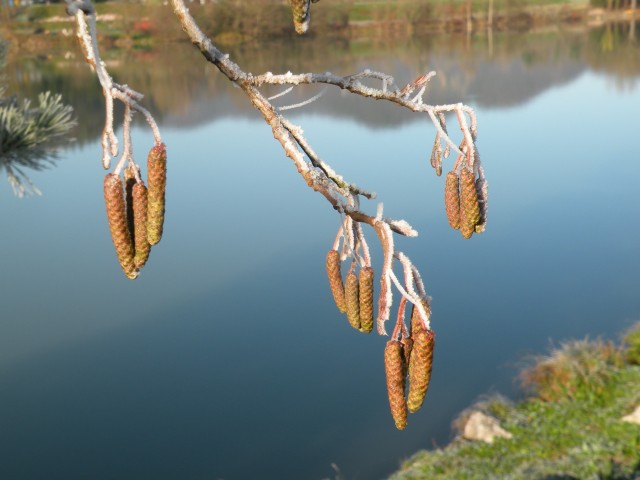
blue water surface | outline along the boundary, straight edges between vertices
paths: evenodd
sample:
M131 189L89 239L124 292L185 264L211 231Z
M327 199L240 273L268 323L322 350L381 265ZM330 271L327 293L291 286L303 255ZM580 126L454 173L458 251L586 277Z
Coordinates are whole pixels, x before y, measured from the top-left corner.
M508 106L484 106L482 92L471 90L463 100L476 107L480 125L478 141L490 187L488 230L466 241L448 226L443 206L443 178L437 178L428 163L434 131L429 122L408 112L398 114L402 121L384 128L306 108L292 114L320 155L348 179L379 194L363 207L373 213L381 200L387 216L407 219L421 234L415 239L397 239L397 244L421 270L432 302L437 345L432 381L424 407L410 418L406 431L396 432L387 403L382 354L386 338L355 332L334 307L325 277L324 260L341 220L324 199L309 189L257 113L243 117L225 116L187 128L161 126L169 157L165 234L137 281L126 280L116 260L104 214L99 140L65 151L54 169L29 174L44 196L16 199L7 185L0 188L2 231L0 290L3 294L0 328L0 477L10 479L320 479L334 476L332 462L350 479L384 478L416 450L445 444L451 437L450 422L481 394L498 391L516 398L521 393L513 379L524 358L570 338L615 338L640 317L640 204L637 200L640 163L636 147L638 88L619 88L607 74L584 70L569 80ZM134 129L135 158L143 162L153 139L141 122ZM376 103L366 108L367 115L387 115L390 108ZM365 228L379 270L380 252L372 231ZM508 85L509 71L497 77ZM458 134L452 117L449 130Z

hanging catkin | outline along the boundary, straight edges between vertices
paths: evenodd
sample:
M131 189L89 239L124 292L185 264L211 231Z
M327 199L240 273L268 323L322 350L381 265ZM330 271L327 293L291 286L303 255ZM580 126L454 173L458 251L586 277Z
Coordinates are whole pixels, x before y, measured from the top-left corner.
M419 329L415 332L412 332L413 348L412 346L409 370L409 391L407 401L407 405L410 412L416 412L422 405L429 385L431 374L435 338L432 330L426 331Z
M125 199L126 209L127 223L132 240L135 245L134 217L133 206L133 187L136 183L135 172L135 168L130 164L124 169L124 173L123 175L124 179Z
M340 254L335 250L330 250L327 255L326 260L326 269L332 294L337 307L342 313L346 313L345 293L340 268Z
M445 181L445 206L446 212L450 226L455 229L460 229L460 205L459 182L459 178L455 172L452 171L447 174Z
M140 269L146 264L150 251L150 245L147 238L147 215L148 207L147 188L141 180L135 184L132 189L132 197L134 221L134 244L135 248L134 261L136 267Z
M386 343L384 354L384 358L387 389L391 413L397 429L401 430L405 428L407 423L407 406L405 402L405 375L403 371L402 350L402 346L400 342L396 340L391 340Z
M155 245L161 240L163 228L165 209L166 175L167 162L166 149L164 144L159 144L150 149L147 160L148 190L147 238L151 245Z
M475 226L475 232L479 234L484 232L486 227L486 223L488 195L488 188L486 180L483 178L478 178L475 183L476 189L478 195L480 218L478 222Z
M413 341L410 337L406 337L401 339L402 349L402 357L403 377L406 377L408 372L411 355L412 350L413 346Z
M413 305L410 323L410 331L412 335L419 330L426 330L424 322L423 322L418 309L415 305ZM427 315L431 314L430 306L428 300L422 298L422 305Z
M134 262L134 249L127 223L126 209L124 199L123 183L121 178L117 174L110 173L105 176L104 183L104 194L107 216L112 239L116 252L118 260L125 274L131 279L135 279L138 274Z
M480 211L475 181L474 174L466 169L463 169L460 175L460 196L461 218L461 233L466 238L470 238L475 230L475 226L480 219Z
M374 316L373 296L374 294L374 271L372 267L366 266L359 271L359 304L360 326L360 330L365 333L369 333L373 330Z
M345 298L347 319L353 328L360 329L360 319L359 296L359 284L357 276L352 270L346 275L345 286Z

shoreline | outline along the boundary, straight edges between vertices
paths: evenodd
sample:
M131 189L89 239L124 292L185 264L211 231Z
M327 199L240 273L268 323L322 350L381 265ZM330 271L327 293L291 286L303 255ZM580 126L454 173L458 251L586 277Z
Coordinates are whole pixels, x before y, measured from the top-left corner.
M601 478L621 480L637 480L640 476L640 321L625 334L620 346L600 340L582 340L565 342L548 354L536 356L518 377L526 397L516 404L499 394L486 396L459 414L452 427L458 434L448 445L437 449L420 451L404 462L401 468L390 476L390 480L485 479L490 471L493 478L527 479L534 478Z
M389 39L396 39L448 34L473 36L504 32L529 33L551 28L591 29L612 23L629 23L635 30L640 22L640 10L607 10L590 6L584 2L565 2L542 5L524 5L515 9L504 5L489 9L481 8L469 9L464 5L428 4L405 0L390 6L377 2L350 2L325 8L314 7L314 15L310 34L298 38L292 30L289 8L282 2L261 6L241 6L223 11L215 4L193 4L192 11L206 33L222 46L240 45L267 38L277 38L301 42L318 39L357 41L373 37ZM170 7L158 3L144 4L127 4L116 2L98 3L98 21L101 43L107 48L146 48L171 42L185 41L183 33L173 19ZM49 50L56 44L64 44L68 49L75 40L73 18L65 16L63 6L38 4L25 7L3 8L0 12L3 21L0 30L0 36L10 41L19 53L38 53ZM270 7L269 23L265 25L264 11Z

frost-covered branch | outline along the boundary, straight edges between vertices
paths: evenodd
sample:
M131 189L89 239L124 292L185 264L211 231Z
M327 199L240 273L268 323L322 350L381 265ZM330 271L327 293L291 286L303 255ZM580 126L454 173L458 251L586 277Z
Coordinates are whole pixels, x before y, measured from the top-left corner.
M385 362L392 412L398 428L405 428L407 407L412 413L422 404L430 376L434 339L431 323L430 301L417 268L406 255L396 249L395 235L414 237L419 234L406 220L384 217L382 203L378 203L375 215L366 212L360 202L375 199L375 194L346 179L334 170L307 141L301 128L282 115L283 110L304 107L319 99L327 88L335 87L367 99L387 101L427 117L436 128L435 141L431 153L431 165L439 176L442 172L442 161L453 150L458 156L446 178L445 205L450 224L467 238L484 230L487 208L487 186L475 141L477 137L477 120L474 110L462 103L431 105L425 102L428 86L435 73L429 71L400 88L393 77L387 73L368 70L345 76L330 73L274 74L270 72L256 75L245 71L219 50L199 27L182 0L170 0L174 12L193 45L224 75L241 89L271 128L274 136L309 187L323 196L340 215L341 223L325 262L332 293L337 306L346 316L352 326L362 332L372 332L374 324L374 271L369 247L362 225L370 225L381 246L383 257L379 275L379 287L375 325L379 335L387 335L385 323L389 319L395 290L400 296L396 326L385 351ZM152 129L158 146L161 142L157 127L151 116L138 103L143 96L124 85L114 83L99 57L95 29L95 13L88 0L69 0L68 12L76 16L79 38L87 60L95 69L105 94L107 120L103 137L103 156L107 161L118 153L113 127L113 100L121 100L125 105L124 129L124 151L114 171L105 181L105 196L112 235L122 267L130 278L137 276L138 238L137 229L135 250L128 239L124 205L117 186L118 176L128 161L134 172L136 187L141 182L131 156L130 115L136 110L144 115ZM153 175L149 168L149 224L164 213L164 184L166 172L160 169ZM271 102L297 88L312 84L323 84L322 92L294 105L280 108ZM461 132L460 138L454 140L446 123L448 115L455 119ZM280 94L269 96L261 90L268 85L287 86ZM414 304L410 328L404 324L406 302ZM302 6L308 8L309 0L290 0L295 16ZM162 144L149 158L166 162L166 153ZM410 388L406 405L404 398L404 378L410 370ZM153 193L151 178L157 178L162 191ZM347 262L348 271L344 280L341 271L342 262ZM151 198L161 200L153 209ZM403 271L398 276L393 268ZM308 22L308 15L299 20Z
M105 169L109 169L111 164L111 158L118 156L118 140L114 130L114 121L113 112L114 100L120 100L125 106L125 115L123 121L125 128L123 134L124 150L123 155L114 170L115 174L120 174L125 166L127 161L133 165L133 159L131 153L131 141L129 125L132 113L137 112L142 114L152 130L156 145L162 144L162 139L157 124L151 114L138 103L142 100L143 95L127 86L114 82L100 57L97 40L96 17L95 9L89 0L67 0L67 13L75 17L77 29L76 34L82 49L85 59L95 71L102 88L105 99L105 127L103 131L101 143L103 152L102 164Z
M477 172L481 171L475 143L477 121L473 109L461 103L442 105L430 105L423 100L429 83L435 72L428 72L401 88L397 87L394 77L386 73L367 70L343 77L331 73L275 74L268 72L256 75L245 71L217 48L199 27L182 0L171 0L173 9L189 38L207 60L213 64L227 77L241 88L271 127L275 138L280 142L287 156L291 158L309 187L323 195L337 211L344 214L354 222L368 224L374 229L383 248L384 258L381 272L377 327L379 334L386 334L384 324L389 317L392 302L393 260L397 252L394 248L393 235L417 236L417 232L405 221L366 214L352 198L360 196L369 199L375 198L374 194L362 189L338 174L319 155L304 138L302 129L280 114L281 110L269 101L291 91L291 87L309 84L322 84L339 88L365 98L387 101L421 114L426 114L437 130L432 163L439 175L441 171L442 156L447 156L452 149L462 158L457 167ZM426 294L419 295L411 284L407 283L401 293L410 301L417 304L424 323L428 325L429 319L419 299L426 298ZM462 140L459 146L450 136L445 121L446 113L454 114L462 133ZM279 85L290 86L283 93L268 98L259 89L266 85ZM418 273L406 256L402 256L404 270ZM345 223L341 228L347 244L351 244L350 233ZM350 252L352 257L356 258L356 252ZM370 85L380 83L379 87Z

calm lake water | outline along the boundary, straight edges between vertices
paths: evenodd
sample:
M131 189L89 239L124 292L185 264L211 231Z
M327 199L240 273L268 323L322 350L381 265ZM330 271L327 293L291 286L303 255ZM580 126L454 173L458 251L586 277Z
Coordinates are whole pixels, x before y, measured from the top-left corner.
M116 79L148 94L145 102L158 117L170 159L165 234L137 281L127 280L118 266L105 219L99 141L104 109L97 81L75 52L9 62L6 71L11 92L30 97L45 89L61 92L75 108L80 124L75 145L63 152L55 168L29 174L44 196L16 199L7 183L0 187L2 218L0 356L0 477L10 479L333 479L333 462L349 480L385 478L412 452L448 443L454 416L483 394L499 391L516 399L520 392L514 378L525 357L568 339L600 336L613 339L640 317L640 204L638 200L640 157L636 143L640 100L639 46L628 44L622 32L599 29L472 37L436 37L323 45L319 39L302 40L295 49L281 43L227 49L249 71L329 71L346 74L368 67L393 73L401 85L430 70L439 72L430 87L431 103L465 101L476 108L479 120L479 145L491 190L487 233L467 241L448 227L443 204L443 182L428 165L434 129L424 117L334 92L291 114L319 153L347 178L378 193L387 215L408 220L421 236L397 241L420 269L433 300L433 324L437 337L433 377L425 405L402 432L396 431L389 412L383 369L384 337L358 334L336 310L325 277L324 260L340 221L324 199L308 189L266 126L237 91L185 44L158 51L113 52L107 57ZM135 157L143 161L153 138L140 122L134 132ZM294 103L317 92L311 87L282 102Z

